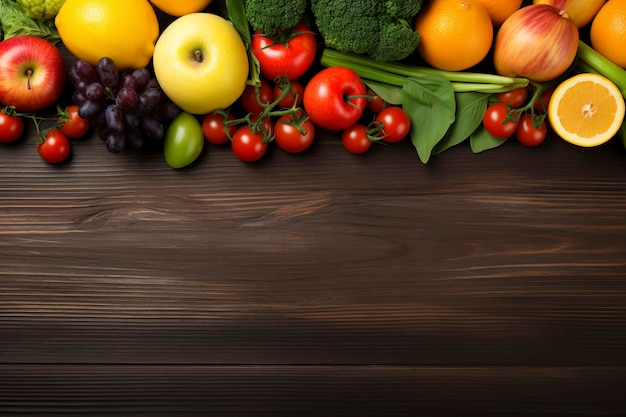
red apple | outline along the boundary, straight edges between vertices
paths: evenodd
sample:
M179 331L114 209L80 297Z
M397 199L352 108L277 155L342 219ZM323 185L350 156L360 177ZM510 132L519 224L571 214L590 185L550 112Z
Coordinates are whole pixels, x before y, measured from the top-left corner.
M40 37L28 35L18 35L0 42L0 102L5 105L14 106L17 111L28 112L40 110L52 105L60 98L67 78L67 74L62 55L52 43Z
M508 17L501 26L496 36L493 48L493 57L496 71L501 75L512 77L524 77L535 82L544 82L552 80L563 74L573 63L577 53L579 35L579 31L575 23L569 18L565 12L547 4L533 4L521 8Z

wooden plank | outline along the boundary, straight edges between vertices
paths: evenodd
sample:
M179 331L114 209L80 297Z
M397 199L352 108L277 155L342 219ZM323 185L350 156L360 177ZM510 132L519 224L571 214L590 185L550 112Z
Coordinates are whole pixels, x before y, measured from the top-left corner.
M22 416L56 416L87 415L96 417L113 416L198 416L313 416L326 415L407 416L423 415L434 416L570 416L593 415L622 416L626 408L626 398L623 394L626 372L625 367L567 367L553 368L531 367L491 367L487 368L332 366L232 366L216 367L192 366L6 366L0 367L0 414L5 417Z
M626 342L626 182L626 165L616 144L589 150L577 149L553 139L542 149L524 149L511 143L487 154L472 155L467 148L454 149L427 166L419 163L409 143L380 147L364 157L349 156L329 133L306 155L290 156L276 150L261 164L246 165L236 161L227 148L211 148L197 166L177 172L166 167L159 153L110 155L97 139L77 142L73 162L53 168L40 161L29 143L18 143L0 154L0 362L7 363L189 363L495 365L625 365Z

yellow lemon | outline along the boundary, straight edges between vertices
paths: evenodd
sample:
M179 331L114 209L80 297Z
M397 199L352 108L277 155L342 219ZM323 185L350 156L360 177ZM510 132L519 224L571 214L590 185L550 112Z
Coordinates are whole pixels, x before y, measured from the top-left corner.
M152 56L154 49L154 45L159 35L159 26L156 14L148 0L66 0L54 21L63 43L73 55L94 65L103 57L110 57L119 69L133 69L146 67Z
M208 7L212 0L184 0L186 1L178 0L150 0L158 9L172 16L181 16L192 13L202 11Z
M625 111L624 99L619 89L608 79L600 75L588 73L574 75L557 86L552 95L548 107L548 117L551 125L556 133L565 140L573 144L585 147L597 146L606 142L616 134L624 119Z

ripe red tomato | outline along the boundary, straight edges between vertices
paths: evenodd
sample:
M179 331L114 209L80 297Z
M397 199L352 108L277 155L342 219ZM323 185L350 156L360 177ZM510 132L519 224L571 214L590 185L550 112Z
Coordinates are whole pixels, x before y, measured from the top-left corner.
M289 88L289 92L279 101L278 106L280 108L302 107L302 105L304 90L304 86L300 81L296 80L291 80L287 83L282 83L280 82L275 84L273 90L273 101L278 100L282 93L284 89Z
M224 116L222 114L213 112L208 114L203 118L202 127L204 137L209 142L216 145L222 145L228 143L237 129L237 125L230 125L227 129L224 123L224 118L227 120L233 120L236 118L230 113Z
M61 125L59 129L66 137L75 139L85 136L90 127L90 123L88 119L82 118L78 113L79 105L69 105L65 110L68 114L67 120Z
M22 118L18 116L10 116L5 113L0 111L0 142L3 143L11 142L16 140L23 134L24 130L24 123Z
M240 160L247 162L254 162L262 158L267 151L268 145L264 140L262 132L253 133L249 125L246 124L238 128L233 136L231 145L234 153Z
M245 88L239 99L241 105L245 112L255 114L261 113L264 109L263 104L267 105L273 101L273 88L267 80L261 79L260 84L257 91L254 86L248 84Z
M392 106L384 109L376 116L375 121L376 122L382 123L382 132L381 130L382 141L389 143L399 142L409 134L411 125L409 117L403 109L397 106Z
M368 100L367 106L368 110L375 114L379 113L389 105L381 97L370 90L368 90L368 95L372 96Z
M299 120L300 115L294 119L293 115L287 114L279 118L274 127L275 140L278 146L285 151L291 153L296 153L303 152L311 146L315 137L315 128L313 122L308 118L303 121Z
M354 154L361 154L367 151L371 147L372 143L368 135L368 127L362 124L358 123L349 127L342 132L342 144L347 151Z
M260 122L260 126L262 129L262 133L263 131L265 136L265 140L267 143L269 137L270 139L273 134L274 130L274 124L271 118L268 116L269 117L264 117L262 121ZM254 123L257 123L259 115L253 115L250 117L250 121Z
M506 104L498 102L491 105L487 108L483 117L483 125L487 132L496 138L505 139L511 136L516 130L520 120L506 120L509 114L509 110Z
M554 92L555 87L549 87L541 93L538 99L534 101L533 105L535 112L539 113L543 113L547 112L549 102L553 92Z
M498 93L497 96L498 101L507 105L512 108L518 108L523 106L526 102L528 98L529 92L527 87L522 87L515 89L508 92Z
M532 114L524 114L520 119L519 125L516 131L516 137L519 142L526 146L532 147L541 144L545 139L547 135L547 126L544 120L537 128L534 123Z
M336 131L345 129L353 125L361 118L367 105L367 98L365 97L367 90L359 75L349 68L337 66L325 68L312 77L305 87L303 101L304 109L315 125L328 130Z
M38 152L42 159L47 162L53 164L60 163L67 159L70 153L70 144L66 136L58 129L53 129L46 134L45 140L37 145Z
M279 43L257 31L252 37L252 51L259 62L261 75L269 80L274 80L278 77L286 77L292 80L300 77L310 68L316 57L317 49L317 41L314 34L306 23L302 21L294 28L293 32L286 43Z

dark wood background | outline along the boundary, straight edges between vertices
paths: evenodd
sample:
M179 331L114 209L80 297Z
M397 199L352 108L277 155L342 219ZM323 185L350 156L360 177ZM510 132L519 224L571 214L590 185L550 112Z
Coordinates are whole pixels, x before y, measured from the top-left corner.
M594 149L577 148L551 136L540 148L530 149L511 141L497 149L474 156L466 144L448 151L423 166L409 142L375 147L367 155L353 156L344 151L336 134L323 133L306 155L289 155L275 148L258 164L239 163L228 147L207 147L200 160L188 169L170 170L159 152L110 154L97 137L74 141L71 162L58 166L46 165L37 154L33 135L0 148L0 416L314 416L339 415L378 416L625 416L626 407L626 152L617 139Z

